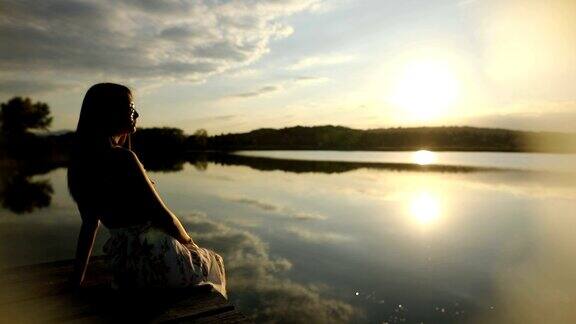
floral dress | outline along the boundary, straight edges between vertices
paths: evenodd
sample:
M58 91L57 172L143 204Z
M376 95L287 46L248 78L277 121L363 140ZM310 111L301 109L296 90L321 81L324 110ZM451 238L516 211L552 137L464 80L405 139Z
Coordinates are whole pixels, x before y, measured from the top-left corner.
M110 237L104 246L104 251L108 257L110 265L114 275L113 287L118 288L184 288L199 285L210 285L226 298L226 287L225 272L222 258L213 251L199 247L194 244L184 245L158 228L153 227L150 223L135 226L109 229Z

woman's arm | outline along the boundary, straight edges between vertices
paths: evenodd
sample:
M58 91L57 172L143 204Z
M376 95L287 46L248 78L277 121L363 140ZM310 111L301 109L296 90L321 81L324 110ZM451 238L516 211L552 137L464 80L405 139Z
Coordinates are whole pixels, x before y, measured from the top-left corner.
M130 184L128 190L131 195L137 194L135 201L145 205L145 209L151 213L153 223L164 231L169 235L173 237L183 244L194 243L179 220L167 207L156 190L153 184L146 174L145 170L135 154L131 151L127 150L122 150L124 169L128 174Z
M95 238L99 225L99 220L94 217L90 217L86 215L82 215L82 223L77 245L75 262L74 271L72 277L72 283L75 287L79 287L83 281L89 259Z

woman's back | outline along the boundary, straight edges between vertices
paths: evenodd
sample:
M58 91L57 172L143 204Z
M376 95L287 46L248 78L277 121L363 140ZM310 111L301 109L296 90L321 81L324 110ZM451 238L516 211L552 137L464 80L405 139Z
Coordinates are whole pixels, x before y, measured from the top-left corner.
M88 154L78 159L70 166L69 175L76 187L72 188L81 213L98 218L107 228L123 227L144 224L152 219L151 213L157 211L146 197L143 186L148 185L141 164L132 152L123 148L115 147L96 155Z

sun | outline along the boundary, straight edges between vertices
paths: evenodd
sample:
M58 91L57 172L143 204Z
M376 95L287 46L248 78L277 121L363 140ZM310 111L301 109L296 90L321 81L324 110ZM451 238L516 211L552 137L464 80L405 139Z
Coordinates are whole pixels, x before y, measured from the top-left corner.
M431 194L426 192L423 192L413 197L410 203L410 210L412 215L419 224L424 225L429 225L435 222L439 217L441 213L440 204L438 198Z
M394 106L402 109L404 113L409 114L406 119L425 120L433 119L442 116L456 102L459 92L459 82L457 77L449 63L438 60L419 60L407 63L400 71L394 81L390 95L390 101Z

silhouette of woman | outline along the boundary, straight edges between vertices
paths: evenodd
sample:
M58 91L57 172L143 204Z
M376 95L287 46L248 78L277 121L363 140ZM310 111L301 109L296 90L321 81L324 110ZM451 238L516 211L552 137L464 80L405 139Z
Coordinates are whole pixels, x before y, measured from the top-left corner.
M135 109L131 90L122 85L107 83L93 85L87 92L83 101L76 133L76 141L68 171L68 184L69 190L79 209L82 221L77 247L73 284L78 286L82 283L98 227L100 222L110 231L110 238L103 247L114 275L113 288L182 288L196 285L209 284L226 297L225 273L222 258L212 251L198 247L192 240L176 216L166 207L135 153L131 149L130 134L136 131L136 120L139 116Z

